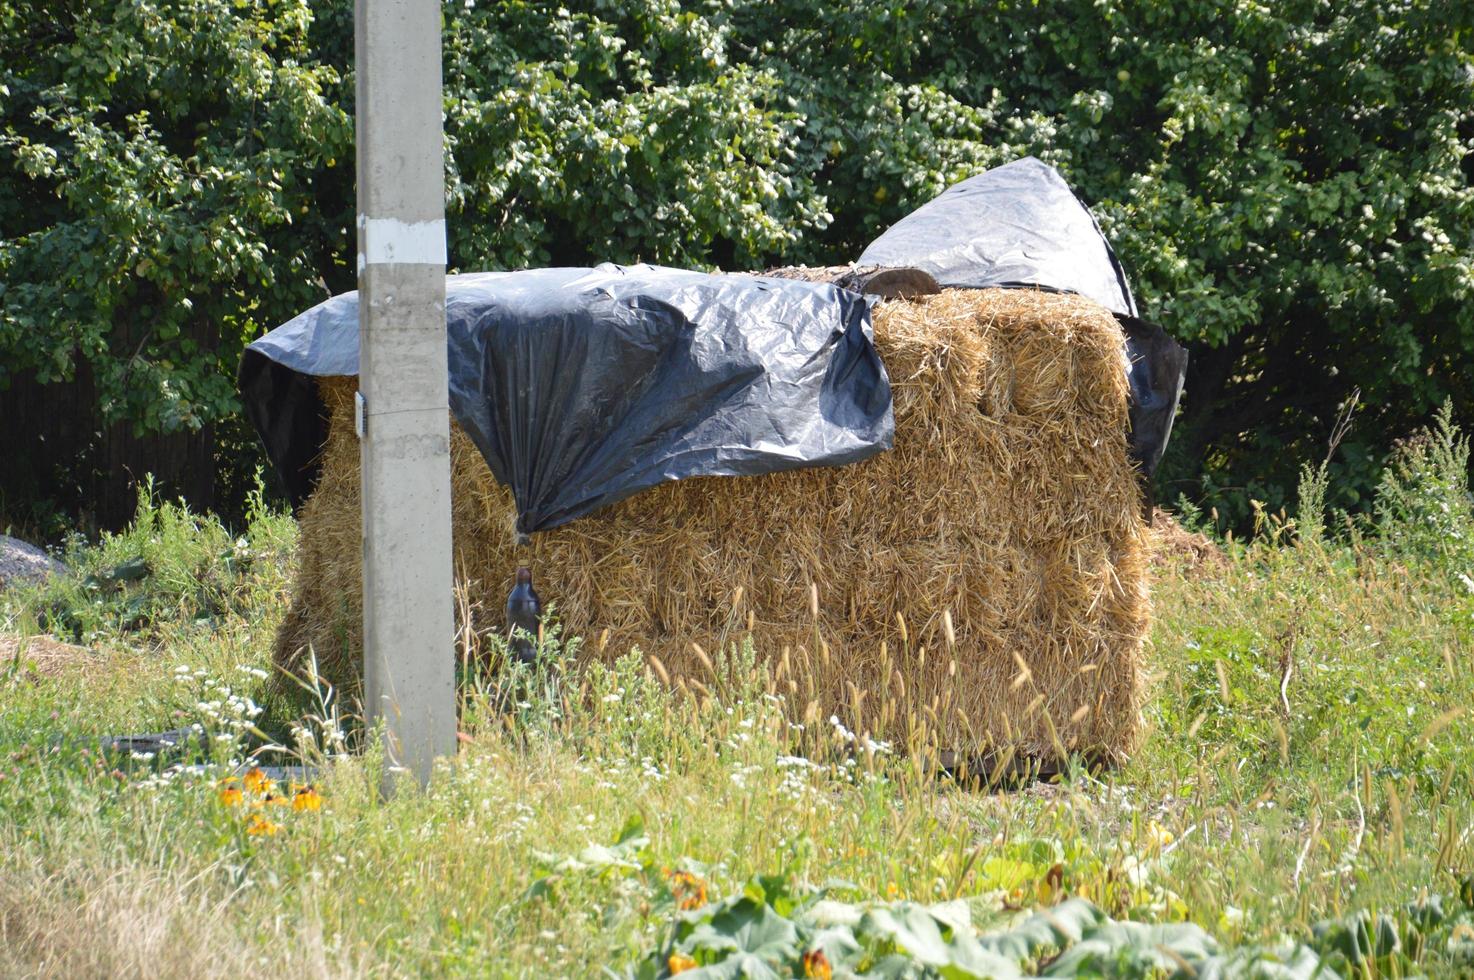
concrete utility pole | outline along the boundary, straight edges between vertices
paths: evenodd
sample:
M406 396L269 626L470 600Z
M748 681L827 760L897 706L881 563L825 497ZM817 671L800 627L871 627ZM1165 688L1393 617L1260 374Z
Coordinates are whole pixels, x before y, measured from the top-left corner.
M456 746L445 288L446 255L442 126L440 13L439 0L356 0L358 267L360 332L359 402L363 535L363 623L366 706L369 724L384 722L388 760L383 786L390 793L401 775L412 774L423 786L436 756L452 753Z

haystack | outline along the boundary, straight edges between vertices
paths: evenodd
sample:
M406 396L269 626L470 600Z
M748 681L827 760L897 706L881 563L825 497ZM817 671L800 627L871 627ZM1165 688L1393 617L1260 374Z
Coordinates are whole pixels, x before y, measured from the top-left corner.
M582 656L614 659L635 647L660 661L672 679L709 682L708 652L749 634L797 717L840 718L850 729L904 744L922 732L933 747L973 758L1007 753L1043 759L1071 750L1118 760L1131 750L1138 727L1139 659L1149 619L1146 535L1135 473L1127 451L1128 394L1121 327L1101 306L1080 297L1024 290L949 290L936 295L884 302L874 314L875 343L892 379L896 448L858 465L740 478L703 478L666 484L516 546L513 503L466 436L452 426L455 568L495 616L519 562L532 564L543 600L555 602L567 633L608 641L584 644ZM352 692L360 672L360 502L351 377L320 382L331 421L318 487L301 513L300 557L291 609L278 637L276 660L299 671L306 649L314 649L324 675Z

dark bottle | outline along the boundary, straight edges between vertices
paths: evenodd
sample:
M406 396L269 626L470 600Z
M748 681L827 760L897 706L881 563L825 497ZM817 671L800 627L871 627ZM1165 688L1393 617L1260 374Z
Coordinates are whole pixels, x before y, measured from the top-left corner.
M531 664L535 658L535 643L538 636L541 607L540 599L533 587L530 569L521 565L516 572L515 584L508 597L507 604L507 625L509 636L509 648L511 655L518 663Z

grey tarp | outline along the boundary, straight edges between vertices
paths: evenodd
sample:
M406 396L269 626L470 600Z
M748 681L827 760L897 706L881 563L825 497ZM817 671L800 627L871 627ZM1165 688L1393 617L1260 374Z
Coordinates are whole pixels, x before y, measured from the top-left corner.
M552 528L657 484L695 476L734 476L854 462L891 448L894 431L889 383L873 344L868 307L860 296L825 284L606 264L593 269L567 268L448 276L447 309L450 411L481 451L496 478L512 490L522 533ZM246 411L297 505L311 492L326 425L314 377L357 374L359 333L356 291L331 298L251 344L243 359L239 382Z
M1038 287L1088 296L1118 316L1125 332L1130 365L1132 453L1149 476L1154 470L1167 443L1186 371L1187 353L1157 325L1141 320L1125 273L1094 218L1054 168L1029 156L959 182L899 221L869 245L857 261L857 266L910 267L930 273L943 288Z

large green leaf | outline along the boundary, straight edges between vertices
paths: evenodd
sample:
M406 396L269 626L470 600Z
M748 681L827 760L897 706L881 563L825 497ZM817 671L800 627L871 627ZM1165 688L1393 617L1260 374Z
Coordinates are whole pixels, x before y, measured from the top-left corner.
M1006 929L990 933L978 939L982 948L1016 963L1032 960L1044 953L1061 950L1071 944L1079 941L1086 932L1100 925L1106 918L1103 912L1086 900L1076 898L1066 900L1058 905L1023 916Z
M938 921L922 906L906 903L897 906L872 908L865 913L856 931L863 942L879 939L887 941L919 963L931 966L943 966L951 961L949 944L943 936Z
M703 951L736 953L774 963L801 955L798 931L794 923L780 915L769 906L745 897L718 912L707 921L697 924L680 947L686 952Z
M1184 963L1191 965L1205 960L1219 951L1216 941L1200 927L1190 923L1151 925L1134 922L1106 922L1087 929L1081 940L1068 948L1043 971L1044 976L1065 977L1076 976L1084 972L1109 972L1113 970L1128 975L1135 971L1159 970L1170 975L1176 973Z
M1243 947L1226 954L1212 956L1198 964L1194 964L1198 980L1311 980L1336 976L1335 972L1321 962L1315 951L1301 944L1284 948L1268 949L1257 947Z

